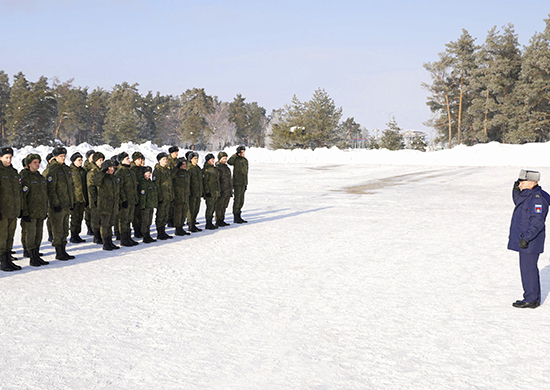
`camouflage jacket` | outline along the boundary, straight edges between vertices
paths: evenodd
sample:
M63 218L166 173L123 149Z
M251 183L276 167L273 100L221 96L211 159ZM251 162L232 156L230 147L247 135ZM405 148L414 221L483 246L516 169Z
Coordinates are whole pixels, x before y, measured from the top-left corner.
M47 183L45 177L37 171L32 173L29 169L24 169L20 172L22 189L22 216L28 216L32 219L39 219L46 218L48 210L48 198Z
M180 169L174 168L172 172L172 178L174 193L174 204L187 204L189 199L190 185L190 176L189 172L185 169Z
M233 175L233 187L247 186L248 182L248 160L244 157L239 156L235 154L228 159L228 164L234 166Z
M138 202L137 188L138 186L137 178L135 172L128 166L121 164L120 163L119 168L115 174L120 180L120 203L127 201L131 205L136 205Z
M206 163L203 169L203 191L205 197L212 197L216 198L220 196L220 185L218 172L215 166Z
M202 197L203 193L203 176L202 178L203 173L201 168L197 165L189 164L187 171L189 172L190 182L190 192L188 196L198 198Z
M21 212L21 183L19 174L12 165L5 167L0 161L0 212L2 219L7 218L18 218Z
M216 165L216 169L218 173L220 185L220 197L227 198L232 197L233 193L232 180L232 176L231 171L227 164L223 164L217 161Z
M73 162L70 167L72 175L74 187L75 199L76 203L88 203L87 178L86 179L87 173L84 168L75 166Z
M49 164L46 178L47 182L49 205L51 208L60 207L64 209L69 209L73 208L75 203L74 188L71 169L65 164L61 164L55 160L54 160Z
M171 171L166 167L162 167L158 162L155 166L155 169L153 173L152 179L157 186L158 192L158 202L171 202L174 196L173 195L172 178Z
M139 204L140 209L144 209L149 208L153 209L158 207L158 192L156 184L151 180L146 180L142 175L138 180Z

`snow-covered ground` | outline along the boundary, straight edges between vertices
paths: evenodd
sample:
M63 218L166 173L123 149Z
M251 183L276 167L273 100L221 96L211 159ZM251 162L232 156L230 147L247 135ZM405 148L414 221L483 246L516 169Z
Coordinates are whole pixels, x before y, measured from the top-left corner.
M517 253L506 250L509 223L512 211L511 188L520 168L540 169L543 189L550 186L550 144L516 146L491 144L431 153L374 151L281 151L249 150L250 180L243 216L248 223L107 253L89 242L69 245L68 250L78 258L68 262L55 261L53 247L43 244L44 258L52 263L41 268L28 267L28 259L18 261L23 271L0 274L0 389L504 389L550 389L550 311L547 298L550 290L550 257L545 252L540 259L543 305L535 310L514 308L510 304L522 296ZM124 145L127 151L141 149L151 163L160 149L150 145ZM30 151L17 151L16 163ZM115 153L107 147L101 148L109 156ZM21 256L18 234L16 249Z

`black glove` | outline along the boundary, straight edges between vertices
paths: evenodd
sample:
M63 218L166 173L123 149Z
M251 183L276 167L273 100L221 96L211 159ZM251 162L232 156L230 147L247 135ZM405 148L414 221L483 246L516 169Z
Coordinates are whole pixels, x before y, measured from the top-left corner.
M529 244L526 240L522 238L519 243L520 248L523 249L527 249Z
M54 212L58 213L61 212L62 209L61 206L56 206L53 208Z
M516 191L520 191L519 185L520 181L518 180L514 182L513 190Z
M123 201L121 204L121 206L123 209L127 209L128 207L128 201Z
M30 216L26 215L28 216L23 216L22 219L24 222L30 223L31 221L31 220Z

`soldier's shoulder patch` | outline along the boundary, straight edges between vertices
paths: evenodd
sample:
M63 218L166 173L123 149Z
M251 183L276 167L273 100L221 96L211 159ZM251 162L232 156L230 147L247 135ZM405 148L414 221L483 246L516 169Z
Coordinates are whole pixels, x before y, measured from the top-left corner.
M121 178L119 177L117 177L117 183L121 183Z
M48 182L52 182L53 181L53 177L52 176L48 176L47 179Z
M22 189L22 190L25 194L28 190L28 187L27 186L23 186Z
M141 190L141 194L144 195L145 195L146 191L145 190Z
M534 212L539 214L543 212L543 205L541 204L535 204L534 208Z
M154 175L152 178L152 181L156 181L156 177Z

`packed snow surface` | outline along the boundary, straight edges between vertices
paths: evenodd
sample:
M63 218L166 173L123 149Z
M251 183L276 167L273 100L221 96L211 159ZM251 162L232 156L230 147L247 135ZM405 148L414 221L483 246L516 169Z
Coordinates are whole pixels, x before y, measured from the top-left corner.
M76 259L66 262L55 261L53 248L46 241L41 248L50 265L33 269L26 258L18 261L23 271L0 274L0 349L0 389L492 389L550 389L550 308L547 299L550 288L550 265L548 253L540 257L543 305L536 309L514 309L511 304L522 295L517 253L506 250L509 224L513 208L511 189L521 167L541 170L541 187L550 187L550 144L512 145L489 144L428 153L351 150L281 151L249 149L250 175L243 216L249 224L234 225L229 206L229 227L112 252L103 251L86 236L87 243L67 246ZM129 144L115 150L107 146L97 148L109 157L120 150L142 150L151 166L162 147ZM46 155L48 148L17 150L15 165L31 150ZM16 238L17 257L22 258L18 231ZM68 150L86 152L87 144Z

